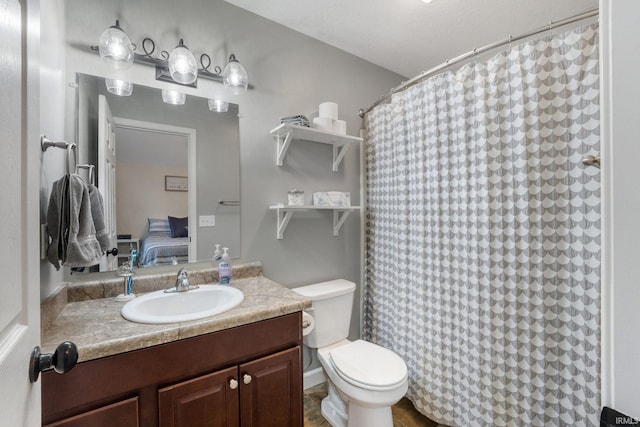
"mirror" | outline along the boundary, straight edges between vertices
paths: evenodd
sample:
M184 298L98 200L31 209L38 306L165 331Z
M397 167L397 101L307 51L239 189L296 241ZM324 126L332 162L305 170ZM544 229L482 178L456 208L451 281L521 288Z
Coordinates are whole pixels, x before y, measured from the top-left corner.
M130 249L138 249L137 267L149 267L186 262L212 260L215 244L228 248L231 258L240 257L239 128L237 104L229 104L227 112L210 112L206 98L187 95L184 105L173 105L163 102L160 89L134 85L132 96L117 96L108 92L103 78L79 73L75 98L76 140L78 144L79 163L94 164L96 183L105 201L105 224L113 224L113 245L118 248L119 256L109 258L101 264L100 271L111 271L128 258ZM115 161L109 161L111 147L115 147ZM88 170L79 169L78 173L88 180Z

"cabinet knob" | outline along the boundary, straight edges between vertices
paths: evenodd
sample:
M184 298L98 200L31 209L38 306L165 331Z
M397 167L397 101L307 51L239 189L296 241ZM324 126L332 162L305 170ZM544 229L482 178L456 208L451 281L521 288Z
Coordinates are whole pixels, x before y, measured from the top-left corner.
M238 385L238 381L234 379L232 379L229 381L229 385L230 389L234 390L237 389Z
M251 383L252 379L252 377L250 375L246 374L243 375L243 380L244 384L248 384Z

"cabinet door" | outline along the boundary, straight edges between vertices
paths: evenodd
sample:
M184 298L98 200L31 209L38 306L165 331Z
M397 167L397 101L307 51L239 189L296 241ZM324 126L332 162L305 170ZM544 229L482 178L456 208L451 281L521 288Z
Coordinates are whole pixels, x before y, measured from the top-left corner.
M300 346L240 365L240 389L241 427L303 427L303 418L301 356Z
M88 426L95 427L111 427L115 426L124 427L138 427L138 397L119 402L106 406L53 423L45 425L45 427L84 427Z
M159 390L158 394L159 412L159 427L237 427L239 414L238 399L237 367L233 367L164 388Z

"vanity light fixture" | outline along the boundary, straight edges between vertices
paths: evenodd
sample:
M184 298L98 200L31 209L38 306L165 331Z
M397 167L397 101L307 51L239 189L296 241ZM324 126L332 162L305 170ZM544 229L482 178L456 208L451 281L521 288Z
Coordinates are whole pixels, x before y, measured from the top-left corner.
M223 101L219 99L208 99L208 106L210 111L218 112L222 113L228 111L228 106L229 106L228 102Z
M101 34L98 46L91 46L91 50L98 52L103 59L113 69L127 69L133 62L155 66L157 80L193 87L197 87L197 79L201 77L223 83L232 94L243 94L249 87L247 73L243 66L239 63L234 54L230 54L229 61L224 70L219 66L212 66L211 57L206 54L200 55L199 62L194 55L184 44L182 38L171 53L161 49L159 56L154 56L156 45L152 38L146 37L139 46L131 42L128 36L121 28L117 19L115 25L110 27Z
M195 82L198 75L198 67L195 56L193 54L184 44L181 38L177 47L170 53L168 60L168 67L172 79L181 84L187 85Z
M127 69L131 67L134 59L134 47L126 33L121 28L117 19L114 25L108 28L100 35L98 47L99 53L103 61L109 64L109 66L115 69Z
M228 63L225 68L223 74L223 82L225 87L231 91L235 95L239 95L246 92L248 84L248 77L245 69L237 60L234 54L231 54Z
M184 105L186 98L186 94L182 92L175 90L162 89L162 98L164 103L175 105Z
M116 79L109 79L105 79L105 83L107 91L115 95L122 96L128 96L132 95L133 89L133 84L127 81Z

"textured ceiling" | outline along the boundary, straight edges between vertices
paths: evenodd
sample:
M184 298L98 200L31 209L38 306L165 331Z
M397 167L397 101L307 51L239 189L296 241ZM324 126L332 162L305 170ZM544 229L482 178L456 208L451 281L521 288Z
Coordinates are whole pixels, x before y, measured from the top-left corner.
M598 0L435 0L427 4L420 0L271 0L266 1L244 0L225 0L228 2L369 61L406 77L412 77L451 58L512 35L518 35L579 13L598 7Z

